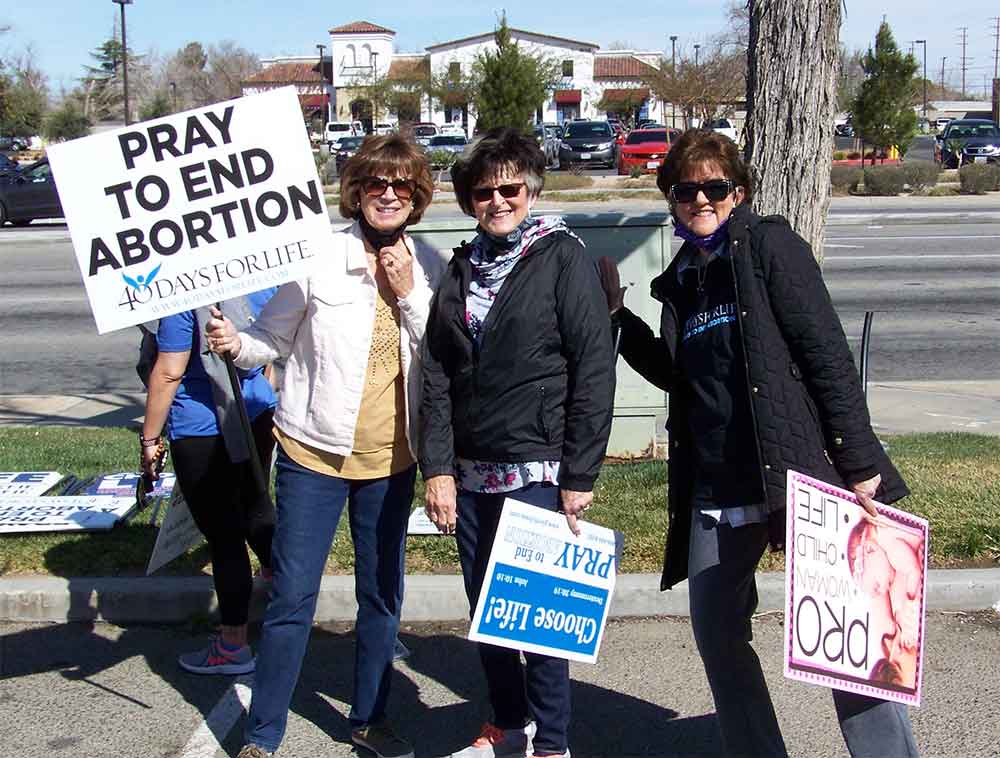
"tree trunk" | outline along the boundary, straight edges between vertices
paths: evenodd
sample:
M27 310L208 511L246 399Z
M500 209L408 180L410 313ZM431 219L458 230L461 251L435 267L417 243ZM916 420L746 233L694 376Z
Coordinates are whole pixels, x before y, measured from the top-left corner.
M839 61L839 34L842 0L749 0L750 18L747 94L746 154L755 182L754 209L761 214L783 214L795 230L810 244L817 259L822 263L824 226L829 203L829 183L833 142L833 121L836 110L836 84Z

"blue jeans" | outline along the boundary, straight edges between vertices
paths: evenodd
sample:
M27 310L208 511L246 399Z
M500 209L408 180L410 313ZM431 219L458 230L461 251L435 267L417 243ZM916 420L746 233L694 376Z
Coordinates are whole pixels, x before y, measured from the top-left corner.
M692 627L714 699L726 756L785 757L787 753L758 658L752 647L751 619L758 601L754 572L768 542L767 523L750 524L735 528L695 512L692 517L689 563L689 593ZM843 737L852 758L915 758L918 754L905 705L838 690L831 690Z
M571 709L569 667L567 660L550 656L524 652L526 666L522 664L520 651L477 642L494 716L494 724L501 729L521 728L531 719L536 720L537 730L533 741L535 753L540 755L563 754L566 750ZM502 494L488 494L459 491L457 501L458 514L456 535L466 592L470 603L470 614L474 613L484 579L505 497L509 495L529 504L553 511L559 507L559 488L552 485L532 484L518 490Z
M393 476L370 480L347 480L311 471L293 461L278 447L276 488L277 520L272 547L273 580L258 649L253 695L245 741L275 752L284 736L292 694L298 680L309 637L324 568L345 502L349 505L349 520L355 552L355 579L358 608L356 623L356 650L351 723L354 728L383 719L391 683L394 642L396 638L403 595L405 539L414 486L415 465Z

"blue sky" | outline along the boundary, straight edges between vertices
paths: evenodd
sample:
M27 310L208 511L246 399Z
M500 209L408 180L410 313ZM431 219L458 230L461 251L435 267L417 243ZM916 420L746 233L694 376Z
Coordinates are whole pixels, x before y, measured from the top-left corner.
M362 18L395 30L398 51L419 51L427 45L489 31L499 10L505 7L511 26L598 43L603 49L619 41L647 50L669 48L668 35L677 34L678 44L689 49L725 26L725 0L625 0L577 0L562 3L533 0L506 0L491 2L398 2L389 4L333 3L262 0L137 0L126 8L129 47L138 52L154 52L166 56L194 39L207 44L231 40L263 57L281 54L313 54L317 43L327 43L327 29ZM850 47L868 47L885 13L900 46L909 50L909 39L927 38L928 77L938 80L943 55L947 80L959 82L959 24L968 26L968 89L982 92L984 75L992 76L995 22L990 19L1000 13L996 0L958 0L946 4L947 13L942 13L940 0L846 0L847 12L840 39ZM74 86L90 51L109 36L119 7L108 0L35 0L15 5L16 11L0 10L0 26L11 25L12 31L0 38L0 53L19 53L31 44L36 64L49 75L53 91Z

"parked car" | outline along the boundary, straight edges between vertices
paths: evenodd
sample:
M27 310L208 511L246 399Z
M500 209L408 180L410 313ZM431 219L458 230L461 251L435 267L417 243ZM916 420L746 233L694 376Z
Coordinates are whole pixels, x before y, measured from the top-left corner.
M466 132L464 127L459 123L448 123L438 127L438 134L440 135L457 136L466 137Z
M547 167L554 167L558 165L558 154L561 131L561 127L557 124L537 124L534 128L534 135L545 156Z
M33 219L63 217L63 212L59 198L56 185L48 160L42 159L19 172L0 175L0 227L8 221L17 226L28 225Z
M373 128L373 133L377 135L384 135L393 133L396 129L396 125L389 123L376 123Z
M566 125L559 145L558 156L559 165L564 168L575 165L603 165L614 168L617 160L617 149L614 133L607 121L572 121Z
M636 129L629 133L619 150L618 167L618 175L629 175L635 167L645 173L655 173L663 161L672 144L679 138L681 131L672 129Z
M429 143L431 138L438 135L438 126L432 123L416 123L411 125L410 130L416 143L426 147Z
M734 142L738 142L739 136L737 131L731 120L727 118L720 118L709 121L707 128L715 132L722 134L730 139Z
M366 137L363 136L351 136L340 138L338 146L333 155L338 176L342 171L343 165L357 152Z
M324 132L324 141L329 145L331 154L337 149L340 140L345 137L359 136L363 136L365 132L363 126L360 121L352 121L348 122L327 122Z
M841 124L836 124L834 127L834 132L835 136L848 137L854 137L854 130L851 123L846 122Z
M452 161L447 161L439 160L440 153L442 152L454 155L460 154L465 148L468 143L467 138L463 135L441 135L439 134L429 138L426 148L431 161L432 166L449 165Z
M18 174L22 169L21 164L9 158L6 154L0 153L0 175L9 174Z
M17 152L28 149L30 145L29 140L20 137L6 136L0 136L0 151L9 152Z
M935 160L939 162L943 168L957 168L967 163L1000 163L1000 131L994 122L984 119L957 119L950 122L935 140Z

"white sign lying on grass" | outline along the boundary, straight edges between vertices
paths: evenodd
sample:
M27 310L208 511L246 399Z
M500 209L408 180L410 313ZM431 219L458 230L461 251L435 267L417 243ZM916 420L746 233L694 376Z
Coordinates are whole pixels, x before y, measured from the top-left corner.
M42 495L61 481L63 477L60 473L52 471L44 472L0 472L0 496L14 495L25 496L38 496Z
M202 542L204 537L196 525L180 489L176 487L173 491L173 498L158 532L156 541L147 568L147 576Z
M95 496L44 497L38 496L0 496L0 533L26 533L39 532L109 530L120 520L129 515L136 506L135 496L127 498Z
M50 146L48 154L95 321L100 334L306 277L333 238L321 185L293 86L260 93Z

